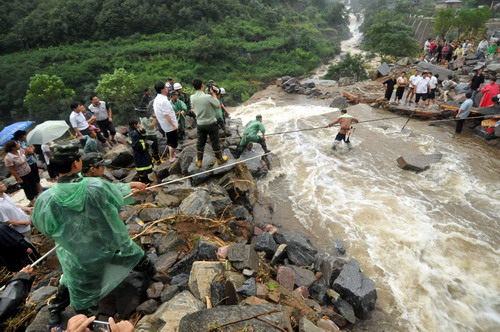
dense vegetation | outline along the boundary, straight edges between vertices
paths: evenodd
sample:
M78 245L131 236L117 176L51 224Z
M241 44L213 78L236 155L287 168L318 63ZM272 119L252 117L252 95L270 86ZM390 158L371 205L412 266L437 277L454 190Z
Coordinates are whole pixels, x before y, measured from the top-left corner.
M345 58L334 65L330 66L324 78L327 79L338 80L343 77L349 77L354 78L358 81L365 79L368 77L365 67L366 62L365 58L361 55L352 55L348 52Z
M326 0L220 0L215 3L207 0L183 0L177 1L143 0L45 0L28 2L15 0L0 4L0 99L0 118L4 123L29 117L39 121L51 118L66 118L68 114L60 110L61 103L74 93L77 99L86 100L95 90L99 80L121 68L125 70L123 77L134 78L136 95L132 104L137 104L142 89L170 76L187 85L195 77L215 80L226 88L233 103L246 99L264 84L281 75L303 75L339 51L339 40L348 34L345 9L342 4ZM50 105L40 91L31 94L37 98L26 99L28 89L36 74L46 74L56 85L49 95L56 101ZM121 100L107 100L125 117L133 107ZM37 110L35 99L44 104Z
M485 24L491 17L492 13L489 7L476 8L478 9L467 8L463 8L459 10L451 9L442 9L437 12L434 21L434 33L444 39L455 39L460 38L477 40L485 37L486 28Z

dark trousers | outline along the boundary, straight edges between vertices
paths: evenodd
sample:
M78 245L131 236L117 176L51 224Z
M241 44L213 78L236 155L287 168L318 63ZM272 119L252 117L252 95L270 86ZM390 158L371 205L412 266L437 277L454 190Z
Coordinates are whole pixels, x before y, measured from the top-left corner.
M215 154L216 158L222 158L222 153L219 140L219 127L217 122L207 125L199 125L198 123L197 130L198 137L197 144L197 152L198 160L202 160L205 146L208 136L211 142L212 148Z
M37 183L35 178L32 172L31 172L26 175L20 178L24 181L20 184L25 194L26 198L30 201L31 201L39 194L38 192Z
M144 138L147 141L151 141L153 142L151 146L152 153L151 154L154 159L159 160L160 158L158 144L158 139L157 135L145 135Z
M456 133L461 133L461 132L463 128L463 126L465 122L465 120L460 119L462 120L457 120L456 123Z
M114 136L116 133L113 123L106 119L107 120L97 121L97 124L101 131L104 136L104 137L108 138L110 136L108 135Z

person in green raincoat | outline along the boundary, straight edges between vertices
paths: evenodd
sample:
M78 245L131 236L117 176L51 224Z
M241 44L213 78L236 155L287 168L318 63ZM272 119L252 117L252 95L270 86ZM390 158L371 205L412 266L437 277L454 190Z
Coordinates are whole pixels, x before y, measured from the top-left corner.
M177 91L172 91L170 97L170 102L174 111L175 112L178 123L178 130L179 139L183 140L185 136L186 120L186 115L189 111L186 104L181 100L179 99L179 95Z
M32 216L33 223L41 233L54 240L57 246L56 252L63 271L63 276L55 298L49 304L49 324L60 323L62 311L71 303L76 312L89 316L97 314L98 302L121 283L132 270L144 271L149 279L155 273L155 269L141 248L131 240L126 227L119 217L119 209L134 200L123 198L131 193L135 195L145 190L145 184L139 182L123 183L110 183L96 177L83 177L79 174L82 169L82 160L77 145L68 144L53 146L53 158L49 161L60 175L57 183L40 195L36 202Z
M265 153L269 153L271 151L267 149L265 138L265 128L262 122L262 115L257 115L255 120L251 121L247 126L244 131L239 145L236 151L235 158L238 159L248 144L252 142L259 143L262 147ZM262 133L262 137L257 134L260 132Z

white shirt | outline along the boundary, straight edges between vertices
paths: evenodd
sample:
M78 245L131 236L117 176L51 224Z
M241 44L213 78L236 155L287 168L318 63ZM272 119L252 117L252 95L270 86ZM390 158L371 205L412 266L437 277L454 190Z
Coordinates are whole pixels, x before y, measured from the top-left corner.
M103 121L108 119L109 118L107 109L106 108L106 103L103 101L99 101L99 105L97 106L95 106L91 103L88 107L89 110L95 115L96 119L96 121Z
M420 94L424 94L428 93L428 87L430 79L428 77L424 78L420 77L420 78L416 83L416 93Z
M424 50L430 50L430 47L431 43L427 40L424 44Z
M8 195L4 193L0 200L0 222L6 222L11 220L14 221L23 221L30 220L30 217L19 208L15 204L12 200ZM30 230L32 226L28 225L13 225L15 230L20 233L24 233Z
M82 113L77 113L73 111L70 116L70 122L73 128L77 128L79 131L87 129L89 127L89 123L88 125L87 121Z
M412 86L415 87L416 87L416 82L422 77L419 75L412 75L409 80Z
M50 147L48 145L44 144L45 145L41 145L41 149L43 153L43 155L47 165L51 164L50 163L50 157L46 154L51 152L50 149Z
M156 118L161 127L166 133L170 132L174 130L166 118L167 114L171 120L177 128L178 124L177 119L175 115L175 111L173 109L167 96L160 94L158 94L154 100L153 107Z
M432 76L429 81L430 88L433 89L437 88L438 83L438 79L434 76Z

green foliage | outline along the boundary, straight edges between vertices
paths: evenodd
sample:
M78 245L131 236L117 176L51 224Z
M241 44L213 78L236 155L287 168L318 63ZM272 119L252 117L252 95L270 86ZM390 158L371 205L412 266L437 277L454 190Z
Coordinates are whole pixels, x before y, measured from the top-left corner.
M127 119L125 111L132 112L135 108L134 102L137 98L137 91L140 89L137 84L137 80L134 74L127 72L123 67L115 70L113 74L103 74L99 80L96 89L97 94L104 100L108 100L112 101L113 105L114 116L119 115L118 119Z
M30 118L38 122L42 122L46 120L51 120L58 119L63 110L67 108L75 93L72 89L66 88L60 77L53 75L41 74L37 74L30 79L29 87L24 102L29 111Z
M460 38L480 39L484 33L486 23L491 17L492 13L489 7L476 8L478 9L463 8L459 10L451 9L442 9L438 11L434 20L434 32L444 39L452 31L456 31Z
M362 55L352 55L348 53L345 59L341 61L336 64L329 67L327 74L323 77L326 79L338 80L343 77L352 77L358 80L367 79L367 74L365 68L366 61Z
M365 50L377 53L383 56L404 57L417 55L420 50L416 41L413 37L413 31L405 24L403 15L388 10L384 10L375 15L360 28L365 33L362 48Z
M267 83L282 75L303 75L340 51L338 40L347 33L345 6L326 0L284 0L280 1L262 0L221 0L216 5L206 0L165 1L161 0L42 0L26 3L19 0L0 5L0 26L0 63L0 118L6 121L27 119L27 107L23 102L30 78L36 74L58 75L76 94L75 98L84 101L95 91L119 113L126 114L139 100L143 89L171 76L188 88L193 78L214 79L227 89L226 103L233 105L247 99ZM106 84L120 86L119 80L110 80L117 76L127 80L126 90L113 92ZM61 116L65 119L70 111L66 108Z

